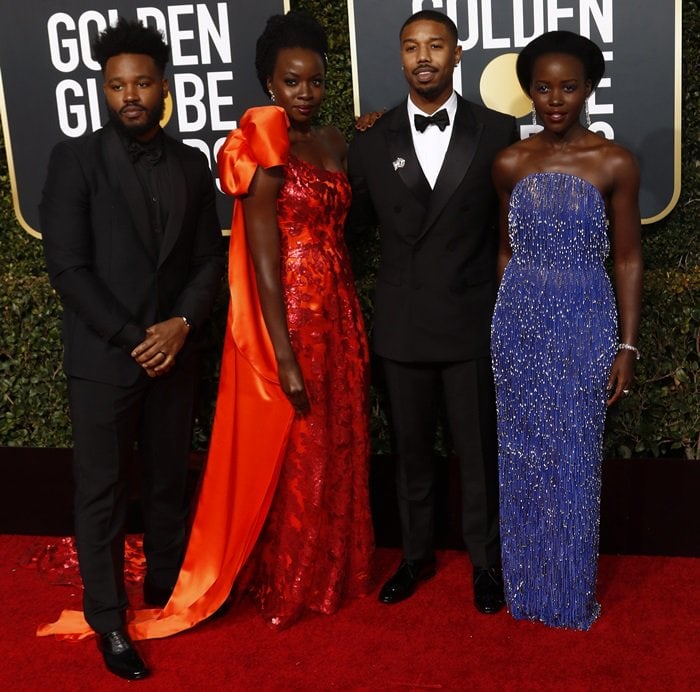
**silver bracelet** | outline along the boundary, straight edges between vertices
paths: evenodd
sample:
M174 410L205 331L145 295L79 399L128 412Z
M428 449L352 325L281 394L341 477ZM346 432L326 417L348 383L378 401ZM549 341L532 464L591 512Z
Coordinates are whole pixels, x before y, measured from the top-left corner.
M636 356L636 360L639 360L641 356L640 352L638 348L632 345L627 343L622 342L618 344L617 351L624 350L628 350L634 352Z
M186 327L191 328L192 328L192 325L187 318L188 317L182 316L181 317L181 318Z

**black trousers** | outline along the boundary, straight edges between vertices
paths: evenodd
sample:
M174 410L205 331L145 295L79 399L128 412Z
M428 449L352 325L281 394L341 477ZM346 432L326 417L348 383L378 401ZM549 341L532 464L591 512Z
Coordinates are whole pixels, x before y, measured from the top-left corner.
M123 627L128 603L124 583L124 528L128 497L127 472L136 446L141 465L142 483L141 493L144 521L144 546L148 579L162 588L172 587L176 581L185 546L187 509L186 504L186 482L196 390L199 378L199 360L196 354L191 354L172 371L154 380L145 375L132 387L122 387L70 377L68 387L74 441L75 513L76 546L84 588L83 607L86 621L97 633L105 633Z
M496 420L493 381L490 359L485 358L471 361L440 363L405 363L383 359L397 453L397 489L404 556L407 560L431 559L434 553L434 447L440 396L444 398L450 432L460 466L463 539L474 567L494 566L500 562Z

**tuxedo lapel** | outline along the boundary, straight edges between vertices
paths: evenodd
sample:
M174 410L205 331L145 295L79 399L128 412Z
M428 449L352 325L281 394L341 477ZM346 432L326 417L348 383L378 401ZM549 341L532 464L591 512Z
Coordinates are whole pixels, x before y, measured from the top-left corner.
M431 196L431 189L419 163L413 144L407 109L399 105L391 115L392 120L387 131L388 150L391 157L394 174L398 175L406 186L423 206L427 207Z
M155 242L148 221L149 215L142 187L124 146L118 134L112 126L108 125L103 128L104 134L105 166L112 185L114 189L121 189L125 198L129 214L143 244L151 253L155 253Z
M436 220L466 175L475 155L484 125L477 122L469 106L463 99L459 99L450 141L445 158L431 195L428 210L423 220L420 236L424 235Z
M187 191L185 183L185 176L182 163L175 148L171 144L169 138L165 136L166 162L171 189L170 194L168 217L159 257L159 266L163 263L175 244L181 229L185 211Z

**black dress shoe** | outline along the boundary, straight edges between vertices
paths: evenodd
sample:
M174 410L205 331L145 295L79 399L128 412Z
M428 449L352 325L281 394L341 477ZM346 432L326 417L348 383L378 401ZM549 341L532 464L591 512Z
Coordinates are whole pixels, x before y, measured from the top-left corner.
M505 602L503 588L502 574L500 568L492 567L487 568L474 568L473 576L474 592L474 603L477 610L484 614L495 614L503 607Z
M146 578L144 579L143 590L144 600L146 604L160 607L164 607L169 600L172 593L173 588L166 588L156 585Z
M435 560L427 560L409 561L403 560L395 574L386 582L380 591L378 597L380 602L388 604L398 603L410 597L414 592L419 581L428 579L435 575Z
M128 680L139 680L148 676L150 672L123 630L116 630L105 634L98 635L98 646L103 656L107 669L115 675Z

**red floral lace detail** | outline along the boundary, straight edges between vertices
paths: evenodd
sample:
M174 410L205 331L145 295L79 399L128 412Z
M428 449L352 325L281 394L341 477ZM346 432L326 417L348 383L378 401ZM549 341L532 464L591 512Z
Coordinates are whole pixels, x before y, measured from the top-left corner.
M50 584L55 585L76 587L82 589L82 581L79 570L78 558L74 537L63 537L51 542L33 546L28 551L20 560L21 567L34 569L46 578ZM124 568L125 584L127 591L139 589L143 581L146 569L145 558L143 552L143 539L141 535L128 535L125 540L125 563Z

